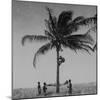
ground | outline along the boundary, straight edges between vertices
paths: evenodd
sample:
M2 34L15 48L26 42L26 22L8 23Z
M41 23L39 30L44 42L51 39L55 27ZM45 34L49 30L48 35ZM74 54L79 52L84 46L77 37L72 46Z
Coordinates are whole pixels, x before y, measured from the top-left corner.
M24 99L22 98L28 99L35 98L46 97L59 96L69 96L67 86L65 85L61 86L60 87L60 93L58 94L56 94L56 87L54 86L48 86L47 92L46 96L45 96L42 91L41 95L38 95L38 93L37 88L25 88L13 89L13 94L12 95L13 99ZM97 92L96 83L89 83L85 84L74 84L73 86L73 90L72 95L79 95L92 94L96 94Z

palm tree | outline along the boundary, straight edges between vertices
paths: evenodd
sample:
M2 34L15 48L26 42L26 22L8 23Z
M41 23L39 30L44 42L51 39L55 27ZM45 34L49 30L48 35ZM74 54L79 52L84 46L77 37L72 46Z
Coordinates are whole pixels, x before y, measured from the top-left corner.
M53 15L52 9L51 9L47 7L46 6L47 13L48 11L49 18L45 20L46 27L45 34L43 35L25 35L22 39L22 45L24 45L26 40L27 40L27 39L31 41L33 40L42 42L40 41L47 41L47 43L38 49L38 50L35 54L33 62L33 66L36 67L36 61L37 57L41 54L45 54L48 50L55 48L56 49L57 57L57 70L56 75L57 73L56 80L56 92L58 93L60 92L59 85L60 85L59 80L59 66L60 68L59 60L60 54L59 54L62 50L63 52L63 48L69 48L74 51L76 52L77 50L81 50L85 51L89 53L90 50L93 51L93 47L92 49L91 46L93 43L94 42L92 38L89 34L85 33L87 34L73 34L73 32L77 32L81 27L82 26L84 26L88 24L84 17L83 16L79 16L74 19L73 18L73 11L65 11L61 12L59 16L58 15L58 19L57 17Z

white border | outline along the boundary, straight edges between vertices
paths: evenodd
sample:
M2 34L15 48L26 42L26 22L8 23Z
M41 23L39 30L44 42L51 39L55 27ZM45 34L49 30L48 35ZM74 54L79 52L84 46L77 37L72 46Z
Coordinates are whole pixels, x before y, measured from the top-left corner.
M0 0L0 100L9 100L11 95L11 0ZM91 5L98 5L98 21L99 23L100 21L100 1L98 0L34 0L37 1L43 2L41 1L48 2L64 3L75 4L80 4L84 5L82 4ZM87 99L95 100L93 99L98 100L100 99L100 90L98 90L98 95L79 96L68 97L64 97L48 98L43 98L40 100L67 100L65 99L70 100L82 100L86 99L89 100ZM100 89L100 77L99 79L100 74L100 70L99 65L100 65L99 60L98 60L98 89ZM100 37L99 31L100 33L100 28L98 28L98 37ZM100 51L99 49L100 47L99 43L98 44L98 51L99 51ZM33 0L23 0L26 1L35 1ZM100 53L98 52L98 59L99 59L99 57ZM98 38L98 42L99 42L100 42L100 38ZM98 27L100 27L100 24L98 23ZM26 100L28 100L27 98ZM32 100L31 98L30 100Z
M98 2L94 0L83 0L85 1L81 0L20 0L23 1L35 1L42 2L46 2L59 3L63 3L76 4L89 5L98 5ZM95 2L94 3L94 1L95 1Z

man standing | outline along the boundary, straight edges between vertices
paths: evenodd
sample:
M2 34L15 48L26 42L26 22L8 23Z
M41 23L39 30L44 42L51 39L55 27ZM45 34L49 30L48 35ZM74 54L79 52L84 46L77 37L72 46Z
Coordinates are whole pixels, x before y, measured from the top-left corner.
M72 84L70 78L68 82L69 83L68 88L68 92L70 96L72 93Z
M41 92L41 86L39 81L38 83L38 93L40 96Z
M44 81L43 91L45 96L46 96L47 86L45 82Z

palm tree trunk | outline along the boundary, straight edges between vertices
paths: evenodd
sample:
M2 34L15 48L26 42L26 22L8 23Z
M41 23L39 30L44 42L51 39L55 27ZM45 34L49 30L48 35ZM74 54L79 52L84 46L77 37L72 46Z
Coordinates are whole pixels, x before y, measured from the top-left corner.
M59 93L60 92L59 85L59 49L56 48L57 56L57 69L56 82L57 85L56 86L56 93Z

